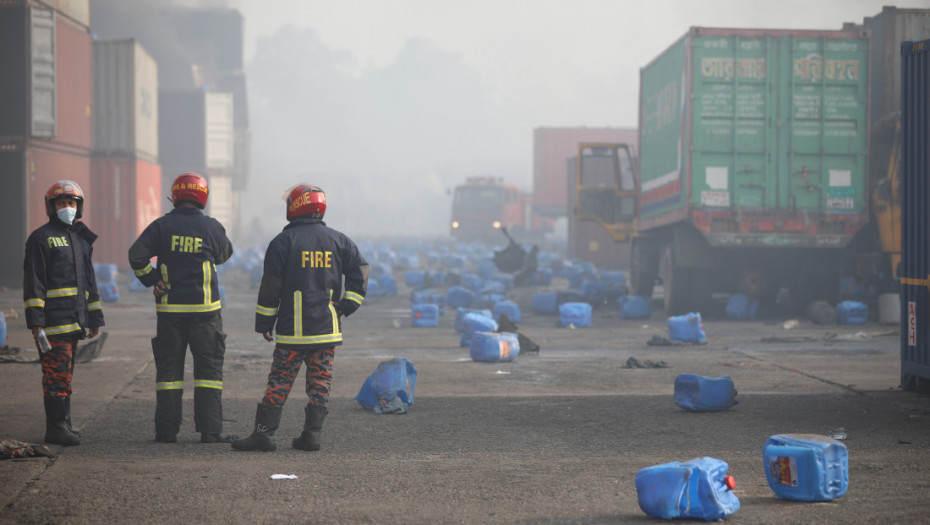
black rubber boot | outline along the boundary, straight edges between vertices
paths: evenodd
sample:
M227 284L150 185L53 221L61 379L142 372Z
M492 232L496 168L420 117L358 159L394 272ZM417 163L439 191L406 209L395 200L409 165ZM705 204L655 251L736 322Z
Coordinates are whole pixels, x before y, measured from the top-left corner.
M276 450L276 446L272 438L279 425L281 415L282 407L259 404L256 413L254 432L247 438L236 440L232 442L232 448L244 451L272 451Z
M67 426L68 430L73 434L79 437L80 436L80 432L79 428L72 426L71 415L71 407L70 396L68 396L65 403L66 407L65 419Z
M76 435L69 431L66 420L67 401L67 397L45 397L44 401L46 417L46 432L44 442L66 446L80 445L80 438Z
M328 413L328 409L322 405L308 404L305 408L305 423L303 431L299 438L295 438L292 442L293 448L308 451L318 451L321 447L321 431L325 417Z

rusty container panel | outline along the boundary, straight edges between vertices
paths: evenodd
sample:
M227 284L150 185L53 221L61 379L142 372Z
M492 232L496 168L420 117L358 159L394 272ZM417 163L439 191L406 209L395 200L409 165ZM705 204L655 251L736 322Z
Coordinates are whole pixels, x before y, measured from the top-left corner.
M568 198L565 193L565 161L570 157L577 156L579 142L625 143L632 145L635 151L638 138L637 128L595 128L579 127L577 128L538 128L534 130L533 197L534 213L541 216L557 218L571 215L571 207L567 206Z
M154 162L158 161L158 66L154 60L136 40L132 39L94 41L94 148L97 155L114 156L140 156Z
M139 157L94 157L91 162L91 192L87 200L95 207L94 220L87 225L100 236L95 245L95 261L116 264L120 269L128 270L128 249L145 227L161 215L161 166Z
M25 153L26 206L27 232L32 231L48 221L44 205L44 196L48 189L58 180L67 179L76 182L85 193L86 199L82 219L90 224L93 220L96 211L90 191L90 157L86 154L76 154L46 147L46 143L32 140Z
M57 134L52 140L60 144L88 150L93 148L92 111L93 90L92 85L92 40L87 28L79 26L64 17L58 16L56 20L56 57L55 61L57 116Z

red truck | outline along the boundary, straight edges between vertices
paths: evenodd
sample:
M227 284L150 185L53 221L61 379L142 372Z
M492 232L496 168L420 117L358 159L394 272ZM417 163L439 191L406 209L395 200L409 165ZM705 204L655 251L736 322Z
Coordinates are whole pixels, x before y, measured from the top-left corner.
M513 184L505 183L501 178L486 176L467 177L464 184L455 187L453 197L450 227L450 233L453 238L463 240L481 240L498 241L502 239L501 229L506 228L512 232L519 232L527 229L528 222L527 217L530 206L530 197Z

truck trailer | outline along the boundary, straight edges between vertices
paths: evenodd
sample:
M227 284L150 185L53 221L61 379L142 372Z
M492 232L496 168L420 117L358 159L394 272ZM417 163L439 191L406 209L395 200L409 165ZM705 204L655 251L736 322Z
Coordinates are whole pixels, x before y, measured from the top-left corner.
M791 298L800 305L813 298L836 298L840 274L857 263L862 246L873 242L874 232L869 226L869 188L867 179L869 147L869 33L862 29L832 31L693 28L641 70L638 162L631 180L619 167L628 147L615 144L616 182L613 188L585 186L585 164L598 165L590 157L604 154L604 145L579 145L578 217L601 221L618 241L632 239L630 277L633 293L650 297L657 282L663 284L666 312L676 314L707 308L713 292L738 292Z

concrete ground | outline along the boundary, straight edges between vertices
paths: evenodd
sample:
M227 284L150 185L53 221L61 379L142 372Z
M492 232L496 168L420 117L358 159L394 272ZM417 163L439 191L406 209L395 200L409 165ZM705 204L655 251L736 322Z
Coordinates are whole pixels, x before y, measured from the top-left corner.
M708 342L699 346L648 346L652 335L667 335L664 313L658 308L649 320L619 320L616 307L596 309L591 328L555 327L557 317L534 314L530 308L531 287L510 292L525 313L519 329L541 346L541 352L504 363L472 362L453 329L454 312L446 312L437 328L410 328L407 287L396 297L373 297L343 325L347 343L337 349L331 402L320 452L306 453L289 447L302 427L305 398L301 380L285 406L275 453L240 453L225 445L201 445L192 423L192 374L188 369L184 421L178 444L154 443L154 366L149 343L156 325L150 293L128 291L124 285L120 302L105 304L108 338L100 357L76 367L72 405L73 421L83 431L80 447L50 447L57 457L0 461L0 523L472 523L618 523L655 521L638 508L634 477L642 467L708 456L726 461L742 508L725 520L730 523L914 523L929 519L930 397L900 390L899 334L896 325L821 326L804 320L788 331L781 320L734 321L711 316L704 321ZM777 500L765 479L761 448L770 435L784 433L825 434L844 427L849 455L849 489L844 497L821 504ZM256 290L233 271L222 276L227 293L223 314L228 335L224 385L225 431L249 435L269 370L272 346L252 331ZM0 309L9 315L9 346L22 348L19 362L0 363L0 438L40 443L45 435L39 364L22 316L21 290L0 290ZM363 382L382 360L406 356L418 368L414 404L407 415L377 415L353 400ZM740 404L725 412L693 413L679 408L672 399L674 377L682 373L732 377ZM633 358L641 364L664 362L667 368L626 368ZM271 474L293 474L297 479L271 480Z

